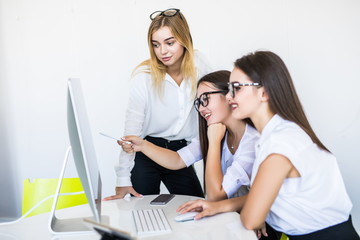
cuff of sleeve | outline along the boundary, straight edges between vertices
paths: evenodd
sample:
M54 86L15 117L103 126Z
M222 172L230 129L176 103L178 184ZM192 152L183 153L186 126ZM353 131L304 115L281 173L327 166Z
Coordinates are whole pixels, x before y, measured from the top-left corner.
M189 149L183 148L181 150L180 148L177 152L181 158L184 162L187 167L188 167L195 163L195 160L194 162L195 157L190 153L191 152L187 150Z
M116 185L117 187L132 186L132 184L130 178L131 177L117 177L116 181Z
M226 174L223 179L222 186L228 197L229 198L236 192L239 190L242 185L248 185L250 184L250 180L247 174L242 168L238 168L237 171L238 174L234 175L232 175L229 173Z

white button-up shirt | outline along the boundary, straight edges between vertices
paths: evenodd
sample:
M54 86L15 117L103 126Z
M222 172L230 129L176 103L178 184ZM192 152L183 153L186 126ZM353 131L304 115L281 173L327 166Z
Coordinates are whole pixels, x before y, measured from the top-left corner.
M283 183L265 221L275 229L290 235L306 234L318 230L346 221L348 219L352 206L352 204L346 191L344 183L335 157L330 153L318 147L305 132L295 123L285 120L278 115L274 115L272 119L266 125L256 146L256 159L254 164L251 182L253 183L258 171L260 165L269 155L274 153L283 155L288 158L300 174L300 178L286 178Z
M135 135L144 138L145 136L160 137L169 140L176 140L185 139L189 141L197 136L197 114L193 106L194 96L191 96L191 81L185 79L181 82L180 86L172 79L170 75L166 74L163 87L163 96L159 98L158 94L152 84L151 76L147 73L137 73L130 82L130 87L128 105L126 113L124 135ZM117 186L131 186L130 176L130 172L134 165L134 161L135 153L129 154L121 151L119 159L119 163L114 167L117 175ZM211 71L204 58L196 51L195 54L195 65L198 79Z
M221 156L221 164L223 176L222 186L228 197L228 198L240 196L248 192L247 186L250 185L250 181L252 168L255 158L255 142L259 139L259 134L256 129L247 124L246 126L244 134L234 155L230 151L226 140L227 138L227 133L226 133ZM201 160L202 156L199 139L196 138L187 146L179 150L178 153L188 167L197 161Z

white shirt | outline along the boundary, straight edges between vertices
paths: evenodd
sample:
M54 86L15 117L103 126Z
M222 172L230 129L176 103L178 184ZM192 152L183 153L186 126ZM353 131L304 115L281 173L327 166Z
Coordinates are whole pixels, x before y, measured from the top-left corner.
M185 139L189 141L197 136L197 114L193 106L194 99L191 95L191 81L185 79L181 82L180 86L172 79L170 75L166 74L163 87L163 95L161 99L153 86L150 74L144 73L139 73L134 76L130 83L129 98L126 114L124 135L135 135L144 138L145 136L160 137L169 140L176 140ZM134 165L134 161L135 153L129 154L125 152L121 151L119 159L119 163L115 165L115 169L117 176L117 186L131 186L130 172ZM204 58L196 50L194 59L198 79L211 71Z
M300 178L289 178L285 179L265 221L275 229L290 235L306 234L315 231L346 221L348 219L352 206L352 204L346 191L344 183L335 157L330 153L320 148L312 142L311 138L295 123L285 120L276 114L266 125L256 146L256 159L253 167L252 184L256 176L260 165L270 154L276 153L280 154L288 158L300 174Z
M255 142L259 139L259 134L256 129L247 124L246 126L244 134L234 155L230 152L226 141L227 132L226 134L221 157L221 163L223 178L222 186L228 197L228 198L241 196L248 191L246 186L250 185L251 172L255 157ZM189 166L202 159L202 155L200 145L199 138L196 138L187 146L177 151L187 166Z

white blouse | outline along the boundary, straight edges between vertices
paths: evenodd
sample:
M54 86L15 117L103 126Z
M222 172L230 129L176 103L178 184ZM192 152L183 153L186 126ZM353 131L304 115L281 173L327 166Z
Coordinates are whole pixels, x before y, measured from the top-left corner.
M234 155L230 152L226 141L227 132L226 134L221 157L221 164L223 176L223 180L222 185L228 197L228 198L240 196L248 192L247 188L250 184L251 172L255 157L255 143L259 137L257 130L249 125L246 125L244 134ZM196 138L187 146L179 150L178 153L188 167L189 166L202 159L202 155L200 145L199 138Z
M272 119L268 122L263 131L259 140L256 144L256 159L253 167L252 184L256 176L260 165L269 155L274 153L283 155L288 158L300 174L300 178L286 178L283 183L265 221L275 229L290 235L306 234L315 231L346 221L352 208L352 204L346 191L344 183L335 157L330 153L320 148L312 142L311 138L295 123L285 120L278 115L274 115Z
M144 138L145 136L160 137L169 140L176 140L185 139L189 141L197 136L197 114L193 106L194 99L191 95L191 84L190 80L183 80L179 86L171 77L170 75L166 74L163 87L163 96L159 97L153 86L150 74L144 73L139 73L134 76L130 83L128 106L126 112L124 136L129 135L135 135ZM135 153L129 154L121 150L118 164L114 166L117 176L117 186L131 186L130 172L134 165L134 161ZM210 72L209 66L205 60L198 51L195 51L195 65L198 79Z

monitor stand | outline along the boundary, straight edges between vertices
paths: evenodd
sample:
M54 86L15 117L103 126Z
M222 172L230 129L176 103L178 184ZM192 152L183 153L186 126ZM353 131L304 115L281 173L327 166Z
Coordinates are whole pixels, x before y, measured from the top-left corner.
M49 229L52 234L88 234L92 232L84 223L84 218L89 219L95 221L94 217L83 217L77 218L63 219L57 218L55 213L58 199L60 195L70 195L83 194L83 192L78 192L67 194L60 194L60 191L66 167L71 149L71 145L67 150L65 156L64 161L58 182L57 188L55 193L53 202L50 214L49 223ZM109 224L109 216L101 216L101 223L105 224ZM98 182L101 184L101 181Z

